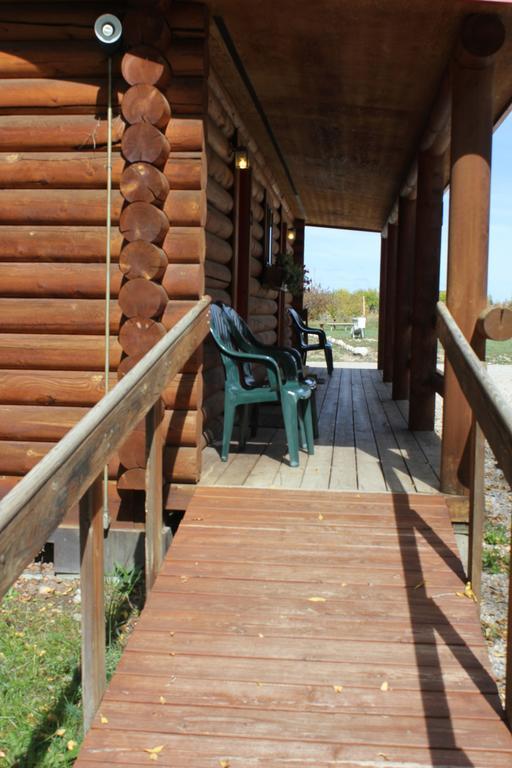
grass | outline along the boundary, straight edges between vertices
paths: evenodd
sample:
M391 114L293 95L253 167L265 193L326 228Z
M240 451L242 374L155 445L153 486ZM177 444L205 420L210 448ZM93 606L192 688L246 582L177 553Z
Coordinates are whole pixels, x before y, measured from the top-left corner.
M46 592L28 590L22 579L4 598L0 611L0 768L58 768L71 765L76 757L82 737L82 719L80 699L80 623L78 619L81 606L72 600L76 588L65 584ZM140 573L118 569L106 582L106 605L107 671L110 676L117 665L126 637L127 623L137 610L133 601L140 598Z
M508 570L510 560L509 549L509 532L505 524L489 524L486 526L484 534L483 565L484 571L491 574L498 574Z
M331 330L328 323L325 323L325 329L328 335L342 340L354 346L366 346L369 350L369 355L365 358L360 358L367 361L376 361L378 332L378 316L371 315L367 317L366 338L362 340L358 339L351 339L351 332L349 328ZM512 339L507 341L487 341L486 346L486 362L494 364L512 364ZM354 356L335 348L334 351L334 359L340 361L346 359L354 360L359 359ZM318 326L318 321L312 320L310 324L313 326ZM323 356L320 352L319 359Z
M356 347L366 347L368 350L368 355L364 357L359 357L354 355L340 347L333 345L333 357L336 362L347 360L361 360L365 362L376 362L377 356L378 316L369 316L367 319L367 325L364 339L357 338L352 340L350 327L333 329L332 330L328 322L324 322L324 329L329 337L342 340L349 345ZM323 359L323 353L308 353L308 360ZM318 321L311 321L310 324L315 327L318 327Z

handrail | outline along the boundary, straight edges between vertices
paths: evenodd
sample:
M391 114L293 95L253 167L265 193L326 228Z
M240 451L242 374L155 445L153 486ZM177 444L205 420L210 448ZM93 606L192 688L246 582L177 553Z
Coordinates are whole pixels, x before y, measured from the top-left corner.
M160 566L162 554L162 455L163 449L161 393L208 334L208 315L209 297L205 297L196 304L126 375L18 484L0 503L0 599L42 547L73 505L80 503L81 573L82 587L82 670L85 729L90 724L104 687L104 651L102 482L103 468L136 424L146 415L146 578L150 586Z
M482 472L483 468L483 435L487 440L510 486L512 487L512 408L505 400L487 372L485 365L477 356L444 303L438 302L437 307L437 334L446 352L446 357L452 368L474 416L471 442L473 455L471 473L470 506L470 535L469 574L476 592L479 596L480 588L484 513ZM505 686L505 709L508 721L512 726L512 570L509 579L508 627Z
M459 328L445 304L440 301L437 305L438 322L437 329L439 338L444 347L448 359L457 377L459 384L499 463L508 482L512 487L512 408L505 400L487 372L484 365L477 356Z

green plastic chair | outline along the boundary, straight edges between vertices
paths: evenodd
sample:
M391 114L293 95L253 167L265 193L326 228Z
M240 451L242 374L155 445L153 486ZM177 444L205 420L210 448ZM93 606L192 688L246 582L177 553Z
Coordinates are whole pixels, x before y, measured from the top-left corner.
M333 356L331 343L327 340L325 332L319 328L315 328L304 325L303 321L297 311L292 308L288 308L288 312L296 332L299 351L304 364L306 364L306 360L308 351L319 350L323 350L326 362L328 374L332 376L333 370ZM318 337L318 342L311 344L307 343L307 335L314 335Z
M315 379L304 375L302 360L299 351L291 347L265 344L257 339L248 326L235 309L217 300L215 304L221 308L231 324L235 327L243 341L242 351L250 353L267 354L274 358L279 365L282 375L287 379L307 384L312 389L311 400L313 431L314 438L318 438L317 412L316 405L316 393L317 383ZM305 447L305 435L301 434L301 444Z
M244 448L248 408L252 404L280 402L286 434L291 467L299 467L299 420L305 435L308 454L314 454L313 431L311 405L311 389L307 384L282 377L279 366L275 359L269 355L242 351L244 340L219 306L214 304L210 306L211 318L211 334L220 352L225 371L226 378L224 404L224 423L221 456L222 461L227 461L236 412L239 405L244 407L240 447ZM255 384L253 378L247 376L247 365L259 364L265 367L268 381L262 385Z

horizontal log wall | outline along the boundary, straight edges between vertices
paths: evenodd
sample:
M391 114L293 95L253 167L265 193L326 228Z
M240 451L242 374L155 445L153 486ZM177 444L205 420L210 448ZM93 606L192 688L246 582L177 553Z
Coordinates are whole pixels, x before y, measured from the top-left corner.
M0 474L4 477L0 496L21 476L105 393L104 347L106 215L107 55L94 41L93 24L102 9L96 3L10 4L0 28ZM164 23L155 23L155 14L115 2L107 9L123 19L125 49L113 59L113 127L110 352L111 384L133 366L144 353L204 292L204 275L207 167L203 128L207 102L205 45L207 25L205 9L198 4L175 3ZM163 394L166 411L166 474L177 482L196 482L200 473L203 384L199 350ZM125 471L117 458L109 469L112 479L120 477L119 489L140 488L139 465ZM221 214L227 206L216 193ZM132 454L139 462L137 437ZM146 56L149 45L158 54Z
M215 300L231 305L233 286L234 221L234 155L232 143L234 127L223 107L216 99L210 88L208 88L207 151L207 199L205 280L206 292ZM220 357L211 341L208 342L210 364L204 368L204 434L210 440L217 436L221 427L221 417L223 410L223 401L224 374Z

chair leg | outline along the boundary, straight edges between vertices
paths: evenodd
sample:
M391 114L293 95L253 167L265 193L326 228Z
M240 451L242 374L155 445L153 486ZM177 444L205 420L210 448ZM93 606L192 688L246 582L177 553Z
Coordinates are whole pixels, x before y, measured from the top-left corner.
M237 406L225 397L224 410L224 416L223 435L221 457L221 461L227 461L229 452L229 448L233 429L236 407Z
M316 400L316 390L312 390L310 401L311 403L311 410L313 430L313 435L314 439L318 439L319 435L318 424L317 405Z
M290 466L295 467L299 467L298 432L298 415L297 402L293 397L285 395L281 402L281 404L290 460Z
M308 450L307 442L307 438L304 424L304 420L302 414L302 410L299 403L298 414L298 422L299 432L300 446L302 450Z
M333 371L333 360L332 349L329 347L324 347L324 353L327 366L327 370L329 375L332 375Z
M251 406L250 430L250 434L253 439L256 436L258 428L259 414L259 407L256 403Z
M313 400L314 392L309 399L302 401L302 409L304 426L306 438L306 445L308 454L313 455L314 453L314 437L313 414Z
M248 430L249 428L249 421L250 405L242 405L242 413L240 419L240 426L239 449L240 451L244 450L246 446Z

